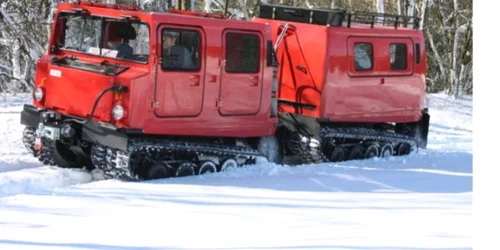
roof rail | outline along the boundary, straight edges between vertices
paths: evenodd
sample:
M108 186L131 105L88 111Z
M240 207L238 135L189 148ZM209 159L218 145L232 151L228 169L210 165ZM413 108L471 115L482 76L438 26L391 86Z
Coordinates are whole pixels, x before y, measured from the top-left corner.
M229 18L228 17L222 14L209 13L205 12L200 12L181 10L177 10L172 8L167 10L168 13L179 14L195 16L210 18L225 19Z
M410 16L389 14L373 12L353 12L347 14L347 27L351 27L351 23L355 23L370 24L372 29L375 24L389 25L394 27L396 30L402 24L406 26L411 25L415 29L419 29L420 18L415 16Z
M420 18L415 16L396 15L373 12L364 12L356 11L348 14L346 10L336 9L319 9L295 7L281 5L259 4L259 18L305 23L338 27L342 27L345 21L347 22L346 26L350 28L352 23L371 24L372 29L376 23L377 24L390 25L397 29L401 25L413 25L413 28L418 29Z
M126 10L135 11L139 11L141 10L140 6L136 5L132 5L112 4L98 3L86 1L79 1L74 4L78 5L91 7L106 8L111 9Z

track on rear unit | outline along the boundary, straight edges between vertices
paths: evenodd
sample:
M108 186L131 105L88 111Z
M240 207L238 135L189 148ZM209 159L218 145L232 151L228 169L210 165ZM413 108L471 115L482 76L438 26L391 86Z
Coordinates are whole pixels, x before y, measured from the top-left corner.
M268 158L260 151L248 145L237 145L233 142L223 141L208 141L172 139L130 139L127 152L95 144L92 149L91 154L92 164L103 172L106 179L117 179L133 181L203 174L209 172L218 172L223 171L229 167L238 167L256 163L257 157ZM406 155L416 151L417 147L416 141L411 137L388 131L366 128L322 128L320 135L322 142L314 144L314 140L296 133L287 142L287 149L291 153L299 156L301 164L332 162L379 157Z
M287 145L292 153L300 156L300 163L304 164L328 162L336 162L365 159L376 157L385 157L406 155L418 151L417 143L415 139L409 136L379 129L356 127L323 127L320 131L320 136L321 143L315 138L311 138L299 133L294 133L289 141Z

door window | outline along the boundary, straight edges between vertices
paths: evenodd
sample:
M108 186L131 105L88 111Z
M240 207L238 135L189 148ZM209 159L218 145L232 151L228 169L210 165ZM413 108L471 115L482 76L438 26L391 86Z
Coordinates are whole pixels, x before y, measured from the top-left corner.
M161 52L162 58L162 69L172 71L199 71L201 62L200 60L201 48L200 35L197 31L178 29L162 29L162 48Z
M254 34L243 33L233 32L228 32L225 36L226 41L225 52L226 63L225 68L226 72L231 73L255 73L259 72L260 68L260 40L258 36Z

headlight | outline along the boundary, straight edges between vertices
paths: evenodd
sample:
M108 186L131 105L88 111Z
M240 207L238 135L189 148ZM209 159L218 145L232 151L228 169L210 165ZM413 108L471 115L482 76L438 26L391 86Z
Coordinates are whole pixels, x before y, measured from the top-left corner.
M124 108L119 104L115 104L112 110L112 115L114 120L119 120L123 118L124 116Z
M39 87L36 87L34 90L34 91L33 95L36 101L39 102L43 99L44 95L43 89Z

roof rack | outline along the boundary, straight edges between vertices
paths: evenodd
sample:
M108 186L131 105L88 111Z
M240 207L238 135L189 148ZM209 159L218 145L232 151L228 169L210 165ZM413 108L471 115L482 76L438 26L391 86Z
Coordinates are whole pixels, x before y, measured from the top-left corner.
M337 26L342 26L346 14L346 10L338 10L316 9L303 8L288 6L278 5L260 4L259 9L259 18L263 18L276 20L289 21L303 23L307 23L320 25Z
M346 26L350 28L352 23L370 24L372 28L377 24L390 25L397 29L401 25L413 25L413 28L418 29L420 18L413 16L396 15L373 12L361 12L359 11L348 13L344 10L338 9L322 9L304 8L280 5L260 4L258 17L267 19L287 21L339 27L343 26L344 21L346 21Z
M126 10L135 11L139 11L141 10L140 6L136 5L130 5L114 4L98 3L86 1L77 1L75 4L77 5L93 7L106 8L113 9Z
M420 18L415 16L410 16L389 14L373 12L355 12L347 14L347 27L351 27L351 23L355 23L370 24L372 29L375 24L390 25L397 29L402 23L406 27L411 24L414 29L419 29Z
M187 15L203 17L210 18L223 19L227 19L228 17L222 14L211 13L203 12L199 12L183 10L177 10L173 8L171 8L166 11L169 13L176 14L180 14Z

